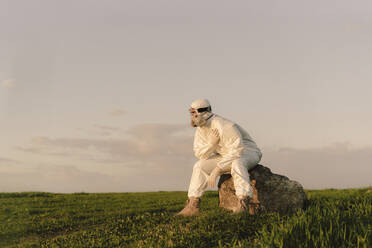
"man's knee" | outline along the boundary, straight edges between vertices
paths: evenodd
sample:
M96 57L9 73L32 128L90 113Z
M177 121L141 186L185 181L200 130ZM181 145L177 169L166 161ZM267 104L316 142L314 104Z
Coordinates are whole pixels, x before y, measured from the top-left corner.
M244 158L237 158L239 159L235 159L231 164L231 170L238 170L246 166L246 161L248 161Z
M261 153L252 153L250 157L248 158L247 165L248 170L252 169L253 168L260 162L262 155Z
M232 162L232 170L242 168L248 169L249 170L255 167L259 162L261 158L258 153L251 153L251 154L241 157Z
M193 169L194 170L200 170L202 167L202 160L199 160L194 164Z
M194 165L193 169L196 170L202 170L207 168L209 164L210 165L212 161L212 159L206 159L208 160L200 159L202 160L198 160Z

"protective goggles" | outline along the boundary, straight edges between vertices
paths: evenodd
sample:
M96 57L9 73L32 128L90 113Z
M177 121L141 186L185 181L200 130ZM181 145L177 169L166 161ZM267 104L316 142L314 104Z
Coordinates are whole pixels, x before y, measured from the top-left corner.
M209 105L208 107L200 108L196 109L192 108L189 109L190 114L193 114L197 112L200 113L209 111L208 112L212 111L211 110L211 108Z

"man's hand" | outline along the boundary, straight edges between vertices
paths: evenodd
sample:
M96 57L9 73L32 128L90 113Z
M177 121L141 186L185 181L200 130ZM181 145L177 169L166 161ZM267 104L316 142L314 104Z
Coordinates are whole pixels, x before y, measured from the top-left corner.
M217 177L221 175L222 174L222 170L217 166L211 173L208 180L208 187L212 188L215 187L215 184Z
M219 141L220 137L219 136L218 130L216 129L212 129L211 132L210 137L209 135L210 143L212 146L216 145Z

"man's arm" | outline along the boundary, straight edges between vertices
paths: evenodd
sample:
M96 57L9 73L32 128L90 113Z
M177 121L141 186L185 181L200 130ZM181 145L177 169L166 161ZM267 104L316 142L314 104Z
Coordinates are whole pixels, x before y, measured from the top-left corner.
M208 138L208 142L203 139L198 131L196 131L194 141L194 148L193 146L194 153L197 158L206 160L216 149L219 139L218 130L214 129Z
M228 150L228 154L224 156L223 157L218 163L217 165L221 170L225 171L227 166L228 165L233 161L236 159L241 157L241 153L244 148L242 141L242 136L235 124L224 128L223 133L221 138L224 145Z

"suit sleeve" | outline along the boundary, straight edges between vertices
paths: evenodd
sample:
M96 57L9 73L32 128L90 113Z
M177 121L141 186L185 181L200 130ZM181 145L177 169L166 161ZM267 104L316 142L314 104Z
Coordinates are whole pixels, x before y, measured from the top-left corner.
M203 138L197 130L195 134L193 147L194 153L197 158L205 160L209 158L209 157L216 149L217 145L212 145L210 144L204 139Z
M218 163L217 166L221 168L223 170L225 170L228 165L233 161L236 159L241 157L241 153L244 148L242 141L243 139L241 134L236 125L230 125L232 126L225 127L222 134L222 141L225 147L227 148L228 152Z

